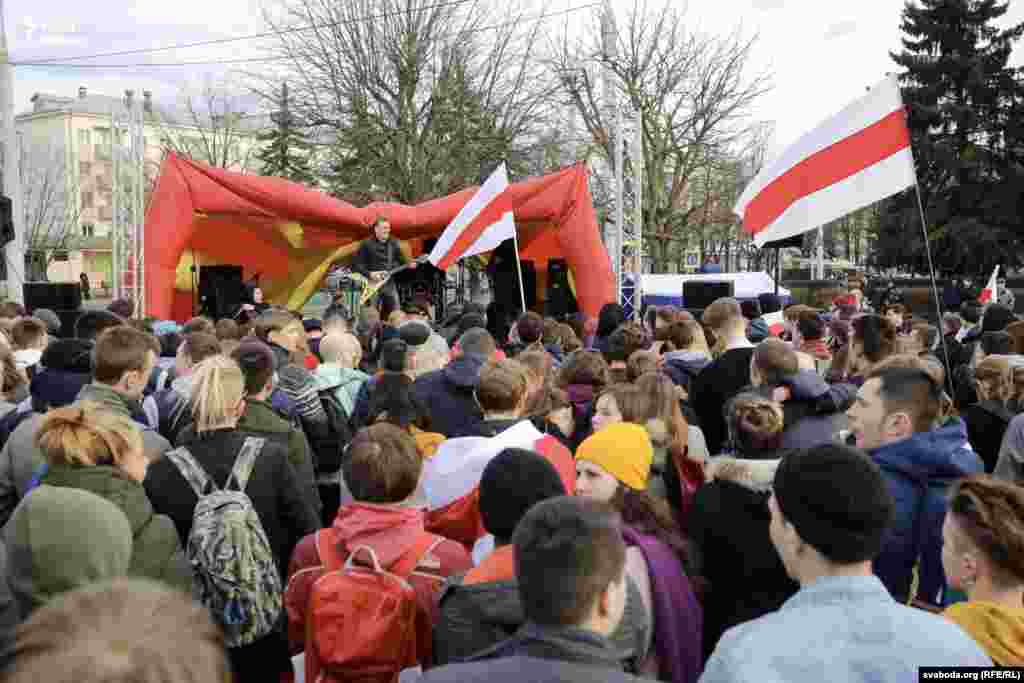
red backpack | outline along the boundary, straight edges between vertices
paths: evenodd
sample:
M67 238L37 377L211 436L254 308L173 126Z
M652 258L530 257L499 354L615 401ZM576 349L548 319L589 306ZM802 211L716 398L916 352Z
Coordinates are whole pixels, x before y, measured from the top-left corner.
M423 618L415 590L408 579L425 556L443 542L442 538L426 532L389 570L381 566L373 550L366 546L356 546L344 562L333 542L333 534L317 533L317 549L324 566L324 573L312 586L306 612L306 643L305 652L306 680L310 683L348 682L371 683L390 683L397 680L400 671L418 665L418 654L431 637L431 625Z

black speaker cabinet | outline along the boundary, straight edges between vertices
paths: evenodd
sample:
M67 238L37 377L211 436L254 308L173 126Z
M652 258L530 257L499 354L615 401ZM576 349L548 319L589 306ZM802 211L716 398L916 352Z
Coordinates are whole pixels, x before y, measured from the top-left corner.
M569 285L569 276L568 265L564 259L551 259L548 263L548 272L546 294L546 315L557 319L561 319L578 312L578 304Z
M241 266L227 265L214 265L199 267L199 290L200 312L217 320L234 316L241 305L247 301L249 296L243 280L243 270Z
M44 308L56 311L60 310L75 311L81 308L82 299L80 283L74 283L26 282L23 286L24 301L26 309L31 312L39 308Z
M508 309L518 311L521 306L519 283L519 274L513 260L510 268L504 268L495 270L492 275L492 299L507 304ZM523 292L527 309L534 310L537 305L537 279L535 263L531 260L522 260L521 264Z
M730 280L717 280L713 281L695 280L691 281L684 281L682 294L683 304L686 309L705 309L718 298L734 297L734 282Z

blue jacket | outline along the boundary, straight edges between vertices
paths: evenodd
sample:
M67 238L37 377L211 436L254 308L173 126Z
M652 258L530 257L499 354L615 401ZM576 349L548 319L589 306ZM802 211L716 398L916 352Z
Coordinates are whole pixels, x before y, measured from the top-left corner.
M803 587L777 611L739 625L726 632L704 670L699 683L750 683L766 681L794 683L866 683L899 683L918 680L918 666L991 666L989 658L971 638L955 624L945 618L895 603L875 576L854 577L822 577Z
M475 392L479 383L479 373L486 361L483 356L463 354L442 369L424 374L412 384L411 393L413 397L429 408L432 430L450 438L473 434L476 426L483 418L481 410L475 398Z
M906 603L909 594L914 566L920 556L918 596L934 604L941 604L946 583L941 562L942 540L942 527L947 506L947 491L954 481L965 476L983 471L982 460L969 448L965 423L955 418L942 427L876 449L869 454L880 467L896 503L895 521L884 542L882 551L874 563L874 570L897 601Z

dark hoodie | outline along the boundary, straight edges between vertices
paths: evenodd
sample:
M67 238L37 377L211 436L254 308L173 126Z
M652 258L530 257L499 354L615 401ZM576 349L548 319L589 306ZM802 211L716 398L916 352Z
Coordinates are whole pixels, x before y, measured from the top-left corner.
M483 418L481 410L475 398L475 392L479 384L480 370L487 361L484 356L473 354L462 354L444 368L424 374L413 383L410 390L413 397L429 408L432 430L451 438L473 433L475 427Z
M939 603L945 584L941 558L942 544L942 527L947 506L948 488L958 479L984 470L980 458L968 445L966 427L960 419L953 419L944 426L873 450L869 454L880 467L896 503L896 513L880 553L874 561L874 571L897 601L903 603L907 601L915 565L920 557L918 596L932 603Z
M675 351L663 354L662 371L671 378L675 384L688 391L693 380L700 372L713 361L707 353L690 351Z

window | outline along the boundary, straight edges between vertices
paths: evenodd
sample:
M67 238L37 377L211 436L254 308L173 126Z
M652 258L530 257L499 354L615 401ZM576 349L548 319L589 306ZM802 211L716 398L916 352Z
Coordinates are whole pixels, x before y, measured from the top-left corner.
M90 223L86 223L81 226L82 232L83 237L93 237L95 234L95 226Z
M88 129L80 129L78 132L78 140L80 146L87 146L91 144L91 131Z
M92 191L84 191L81 193L82 207L85 209L92 209L94 206L94 195Z

